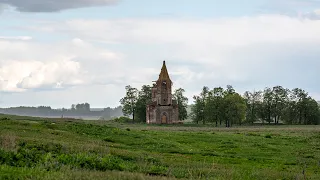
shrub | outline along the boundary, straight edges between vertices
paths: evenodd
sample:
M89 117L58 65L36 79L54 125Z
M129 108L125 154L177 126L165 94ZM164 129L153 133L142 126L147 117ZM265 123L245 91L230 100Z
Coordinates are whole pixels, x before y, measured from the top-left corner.
M113 121L121 123L127 123L132 121L133 120L127 117L121 116L123 117L120 117L113 119Z
M107 142L115 143L113 142L115 142L112 138L108 137L105 137L103 140Z
M7 117L4 117L0 118L0 120L9 120L11 119Z
M264 137L266 138L271 138L271 134L270 136L269 134Z
M249 132L244 135L249 136L260 136L260 135L255 133Z

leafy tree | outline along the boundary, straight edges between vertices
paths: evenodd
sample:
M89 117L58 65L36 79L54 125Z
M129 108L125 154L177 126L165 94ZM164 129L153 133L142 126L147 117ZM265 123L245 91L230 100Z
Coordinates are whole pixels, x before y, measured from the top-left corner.
M75 107L77 106L74 104L71 105L71 110L74 111L77 109Z
M289 90L284 88L281 86L274 86L272 92L273 92L272 97L272 112L274 120L274 123L277 124L279 123L279 121L283 115L285 109L288 102L288 94Z
M237 123L241 125L242 122L245 118L246 111L246 107L245 100L237 93L226 93L226 95L224 98L224 114L226 127L231 127L233 123L234 124Z
M262 92L260 91L255 91L251 92L247 91L244 94L244 98L246 103L247 109L246 114L246 118L247 122L251 123L253 124L259 117L259 104L261 104L262 98Z
M288 100L288 104L287 102L286 106L283 111L283 119L285 123L290 124L318 124L319 118L320 120L319 111L319 106L317 102L309 96L307 92L299 88L294 88L293 90L289 91Z
M297 123L298 115L297 103L294 101L290 99L288 103L287 104L286 108L284 110L283 117L283 121L287 124L295 124Z
M302 122L302 117L304 109L303 107L305 106L305 99L307 96L303 89L296 88L291 91L289 91L288 98L288 102L285 109L284 110L283 117L283 121L288 124L297 124Z
M203 114L203 107L201 99L199 96L193 96L194 102L194 103L191 107L191 114L190 114L193 121L194 122L197 124L202 120Z
M260 105L259 114L261 119L265 120L270 124L272 120L272 106L273 94L273 90L272 92L271 88L267 87L266 89L265 87L263 94L263 99L261 107Z
M74 110L82 113L85 113L90 112L90 104L88 103L78 103L80 104L72 105L73 106L71 107L76 109Z
M257 117L260 121L261 119L262 124L266 124L265 123L268 119L266 115L267 114L266 111L268 109L266 109L264 104L262 100L261 99L261 103L260 101L257 105L256 103L256 109ZM247 111L248 113L248 110Z
M104 108L102 116L103 116L103 118L107 119L111 119L111 115L112 109L109 107L105 108Z
M103 109L102 114L103 115L101 115L103 119L109 120L115 117L119 117L123 116L122 110L122 106L118 106L114 108L112 108L108 107Z
M205 101L204 111L205 117L206 115L207 122L211 122L216 121L215 113L216 113L214 97L214 93L211 89L211 91L209 91L207 97Z
M132 87L129 85L128 85L125 87L126 91L126 96L121 99L120 102L121 103L123 107L122 109L123 113L125 116L132 115L133 119L133 123L135 120L135 115L136 105L138 98L138 91L137 89Z
M224 106L223 104L224 98L223 100L224 96L224 89L221 87L217 87L213 89L214 97L214 108L216 120L216 127L217 125L218 120L221 127L223 120L224 117L223 114L223 110Z
M209 122L215 122L216 126L218 126L218 122L220 121L220 125L222 124L223 118L222 110L223 106L223 100L224 92L223 88L219 87L217 87L212 90L208 92L207 101L206 99L205 113Z
M302 119L305 119L307 111L308 97L308 93L307 93L303 90L299 88L296 88L292 90L292 94L291 95L292 99L295 103L294 102L295 113L298 118L298 124L302 124L305 120Z
M311 124L318 125L320 120L320 108L318 102L310 97L307 98L306 108L304 124Z
M138 121L141 122L146 122L146 108L147 104L151 102L152 95L151 86L147 85L143 85L140 91L138 92L138 96L136 104L136 116Z
M173 95L173 97L177 102L178 107L179 111L179 120L185 120L187 117L188 116L187 112L187 108L188 98L183 95L185 94L182 94L186 91L185 90L181 88L177 89L176 89Z
M90 104L86 102L85 104L84 102L84 108L83 106L84 110L84 111L89 112L90 110Z
M232 85L227 85L226 90L224 92L225 95L233 94L236 93L235 90Z
M205 124L206 122L207 119L208 121L208 114L204 114L206 113L205 108L207 103L207 99L209 92L209 88L206 86L205 85L202 89L202 92L200 94L200 98L201 104L200 102L201 107L200 105L201 109L200 110L202 123Z

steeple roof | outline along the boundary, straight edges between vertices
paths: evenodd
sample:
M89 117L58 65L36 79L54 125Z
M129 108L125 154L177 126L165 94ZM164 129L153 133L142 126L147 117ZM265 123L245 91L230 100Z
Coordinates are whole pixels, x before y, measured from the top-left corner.
M161 81L165 80L171 82L171 80L169 76L165 62L166 61L163 61L163 65L161 69L161 72L160 72L158 81Z

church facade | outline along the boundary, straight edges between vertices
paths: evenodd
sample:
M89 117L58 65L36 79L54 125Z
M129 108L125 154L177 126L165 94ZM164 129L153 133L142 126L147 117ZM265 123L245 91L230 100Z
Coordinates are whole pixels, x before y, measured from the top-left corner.
M146 123L149 124L172 124L179 123L178 114L179 113L178 108L177 101L173 100L172 93L172 82L169 76L165 62L166 61L163 61L163 65L160 72L158 80L153 84L152 91L152 98L151 103L148 104L146 110Z

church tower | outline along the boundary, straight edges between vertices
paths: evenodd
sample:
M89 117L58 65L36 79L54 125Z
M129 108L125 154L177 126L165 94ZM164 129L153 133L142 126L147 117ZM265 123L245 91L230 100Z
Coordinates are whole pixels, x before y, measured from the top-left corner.
M172 99L172 82L169 76L165 61L163 61L163 64L157 81L154 81L155 83L152 88L152 101L151 103L147 105L146 120L148 124L154 123L159 124L170 124L177 123L179 122L178 117L178 107L176 101Z
M171 105L172 103L172 91L171 93L172 82L169 76L166 66L165 61L163 61L163 65L160 73L159 78L156 82L157 85L160 92L159 93L158 101L158 105L163 106Z

